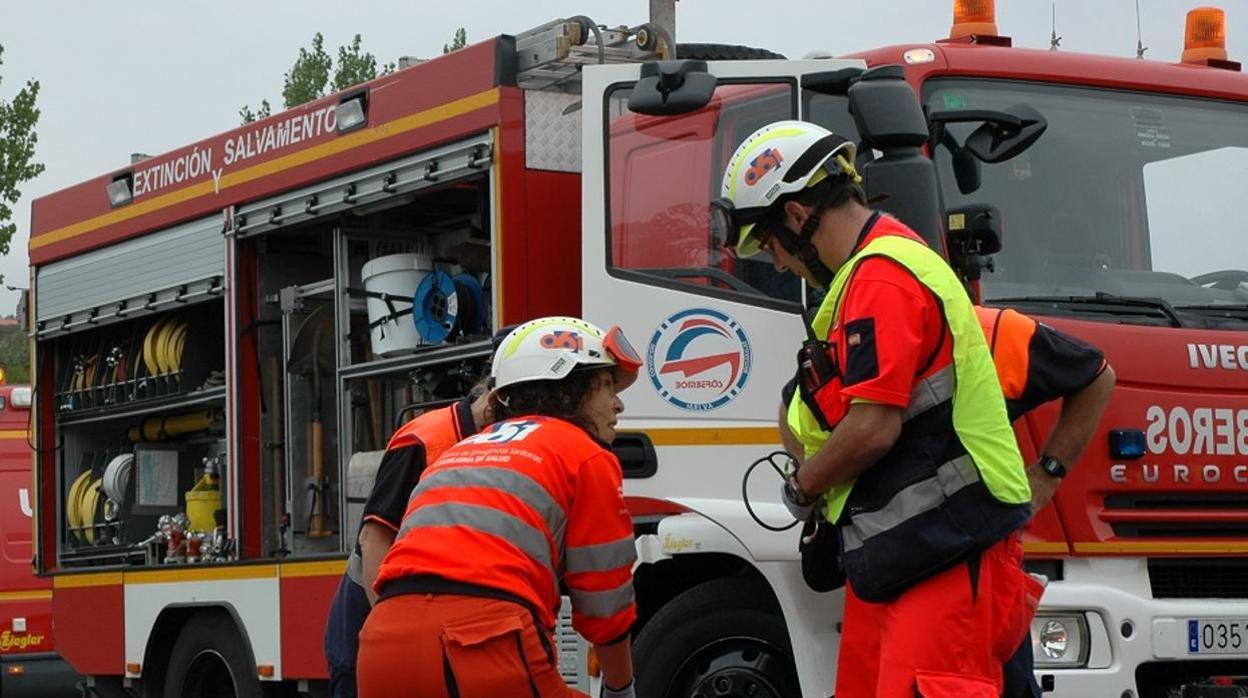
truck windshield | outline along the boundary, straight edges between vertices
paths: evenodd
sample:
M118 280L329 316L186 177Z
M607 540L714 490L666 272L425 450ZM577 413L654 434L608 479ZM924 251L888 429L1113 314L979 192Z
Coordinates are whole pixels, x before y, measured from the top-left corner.
M1009 162L982 165L982 187L968 196L959 193L947 147L939 147L936 156L946 207L987 202L1002 212L1004 250L994 258L995 271L983 275L985 302L1042 302L1075 312L1112 316L1115 321L1243 328L1248 309L1248 199L1242 191L1248 175L1248 106L1220 101L1076 87L985 80L937 79L926 85L925 102L930 110L1002 108L1024 102L1039 110L1048 121L1048 130L1029 150ZM961 144L974 125L959 125L950 129ZM1120 300L1125 312L1114 310Z

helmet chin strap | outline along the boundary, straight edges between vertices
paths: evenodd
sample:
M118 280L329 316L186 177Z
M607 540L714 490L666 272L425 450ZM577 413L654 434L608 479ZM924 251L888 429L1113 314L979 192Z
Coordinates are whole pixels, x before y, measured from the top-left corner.
M818 251L812 243L813 235L818 226L824 210L824 206L820 206L806 219L799 233L795 234L785 225L781 225L773 234L787 252L800 260L820 287L826 288L830 286L834 277L834 272L823 263L819 256Z

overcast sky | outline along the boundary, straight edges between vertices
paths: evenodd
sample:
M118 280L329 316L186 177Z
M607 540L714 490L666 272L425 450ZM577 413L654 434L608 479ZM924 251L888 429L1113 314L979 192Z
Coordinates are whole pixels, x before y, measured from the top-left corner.
M322 32L331 53L359 32L364 46L383 63L404 55L434 57L460 26L466 27L470 43L501 33L517 33L555 18L583 14L604 25L637 24L647 19L648 0L480 0L383 2L375 0L252 0L176 1L0 0L0 42L4 47L0 95L8 100L28 77L41 81L38 159L46 165L46 173L22 187L11 254L0 262L6 284L26 286L30 203L34 198L127 165L130 152L161 153L239 125L238 108L265 98L279 106L283 74L316 31ZM678 41L733 43L769 48L795 58L818 48L840 54L888 44L932 41L948 34L953 0L681 0L677 6ZM1057 0L1057 29L1066 50L1134 56L1136 41L1135 0ZM1200 4L1221 4L1228 12L1228 50L1232 59L1248 62L1248 0L1139 0L1143 38L1151 60L1178 61L1186 10ZM1053 3L1046 0L997 0L999 28L1019 46L1048 47ZM0 288L0 314L11 314L18 295Z

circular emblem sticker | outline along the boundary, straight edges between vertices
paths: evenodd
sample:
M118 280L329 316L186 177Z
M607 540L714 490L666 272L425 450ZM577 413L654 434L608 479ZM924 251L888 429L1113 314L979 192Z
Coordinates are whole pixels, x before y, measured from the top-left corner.
M648 346L646 364L651 382L662 398L679 408L692 411L706 411L721 407L734 399L744 387L751 369L752 353L746 333L735 319L719 311L702 308L693 308L674 314L659 325Z

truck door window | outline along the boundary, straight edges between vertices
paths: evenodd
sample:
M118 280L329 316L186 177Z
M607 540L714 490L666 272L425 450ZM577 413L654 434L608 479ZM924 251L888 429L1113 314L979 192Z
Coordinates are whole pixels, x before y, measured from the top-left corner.
M841 95L831 95L803 90L803 108L804 120L812 122L830 130L835 133L858 143L859 136L851 114L848 109L848 97ZM868 153L860 152L860 160L868 156Z
M647 283L793 310L800 299L800 284L793 275L775 271L772 260L764 254L745 260L734 259L710 233L708 203L719 196L723 169L738 145L754 130L773 121L794 117L796 110L795 90L790 83L721 84L708 106L693 113L671 117L650 117L627 110L628 87L611 92L606 128L608 141L608 267L613 274Z

